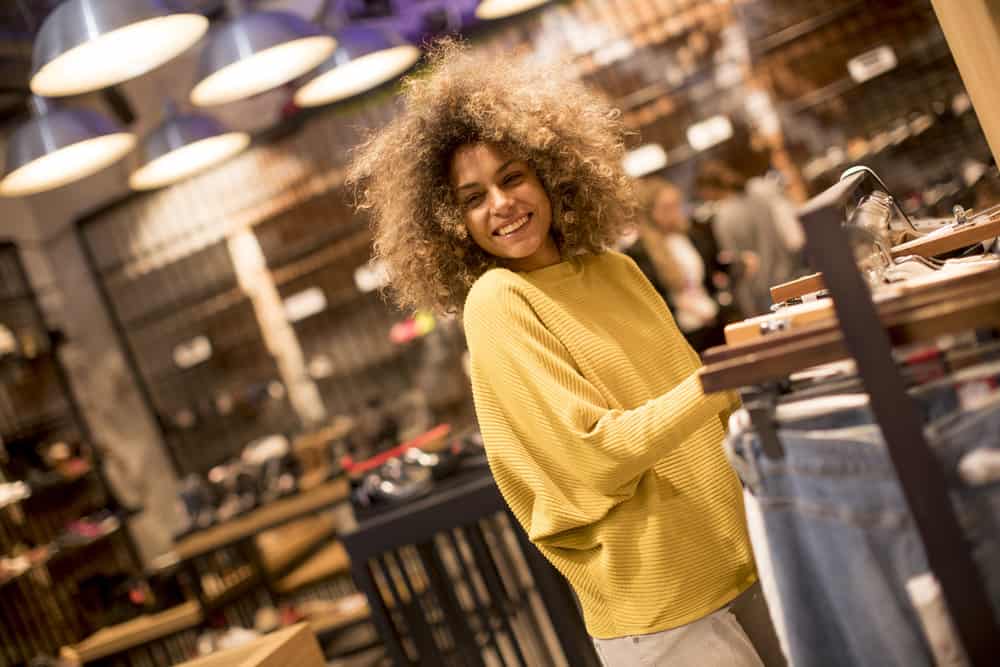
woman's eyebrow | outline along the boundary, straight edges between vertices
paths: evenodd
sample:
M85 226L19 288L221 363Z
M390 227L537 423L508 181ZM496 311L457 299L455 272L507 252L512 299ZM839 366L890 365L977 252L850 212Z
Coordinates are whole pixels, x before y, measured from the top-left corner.
M512 158L504 162L494 173L499 174L503 172L516 162L518 162L518 158ZM457 187L455 191L460 191L479 186L479 182L468 182Z

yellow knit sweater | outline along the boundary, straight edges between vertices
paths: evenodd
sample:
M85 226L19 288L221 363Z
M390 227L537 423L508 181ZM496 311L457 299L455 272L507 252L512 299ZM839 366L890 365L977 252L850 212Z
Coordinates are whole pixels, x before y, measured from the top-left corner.
M656 632L689 623L725 605L754 582L756 574L745 525L741 488L722 451L723 423L737 403L733 394L704 395L696 375L700 360L681 336L662 300L631 259L614 252L580 256L527 274L497 268L481 276L467 296L464 319L470 352L475 405L493 475L507 503L532 540L570 583L581 601L588 632L598 639Z

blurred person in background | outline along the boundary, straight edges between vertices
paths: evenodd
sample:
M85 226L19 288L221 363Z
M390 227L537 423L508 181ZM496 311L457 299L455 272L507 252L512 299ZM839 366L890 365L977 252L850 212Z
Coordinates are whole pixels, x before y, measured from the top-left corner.
M662 285L661 292L672 311L678 326L693 348L698 351L724 343L723 332L724 322L719 304L714 297L719 277L711 275L717 271L714 258L716 254L714 239L693 239L691 222L686 213L684 195L680 189L662 177L652 177L640 182L639 194L638 238L655 278L654 284Z
M769 152L753 146L749 130L744 126L736 124L732 137L718 151L705 157L699 164L696 180L696 192L701 199L714 203L712 229L721 251L728 255L734 266L733 276L735 301L745 318L769 312L771 305L770 288L793 279L807 272L801 253L802 241L801 231L788 203L779 190L763 179L770 165Z

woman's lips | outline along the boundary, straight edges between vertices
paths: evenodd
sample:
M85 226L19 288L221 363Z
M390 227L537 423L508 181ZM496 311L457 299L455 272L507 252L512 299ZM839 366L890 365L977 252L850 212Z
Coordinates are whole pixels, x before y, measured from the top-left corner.
M522 216L510 223L501 227L492 233L495 235L502 237L510 236L526 226L530 220L531 215L530 213Z

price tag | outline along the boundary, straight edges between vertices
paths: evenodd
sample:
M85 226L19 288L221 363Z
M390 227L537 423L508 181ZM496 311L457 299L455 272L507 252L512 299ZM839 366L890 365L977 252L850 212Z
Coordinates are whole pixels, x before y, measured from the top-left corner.
M630 177L637 178L655 172L667 166L668 162L667 154L660 144L646 144L627 153L623 160L623 169Z
M187 341L176 346L173 351L173 359L176 365L184 370L195 366L211 358L212 354L212 346L210 341L206 336L201 335Z
M325 310L328 304L324 293L320 287L312 287L293 295L284 300L283 304L286 318L290 322L296 322L302 320Z
M896 68L899 60L891 46L881 46L856 56L847 62L847 68L851 77L855 82L862 83Z
M703 151L727 140L732 137L733 129L731 122L726 115L717 115L706 120L687 127L686 134L689 143L696 151Z

